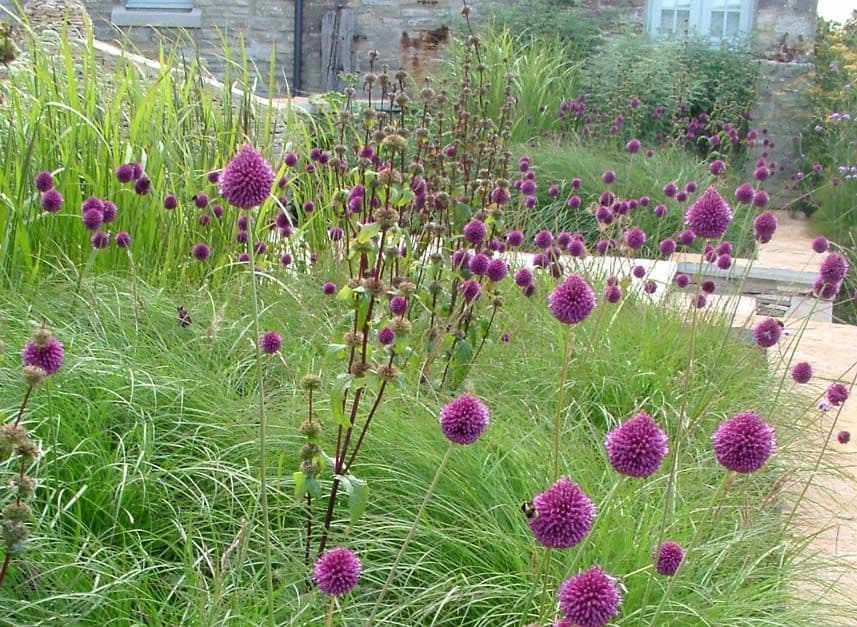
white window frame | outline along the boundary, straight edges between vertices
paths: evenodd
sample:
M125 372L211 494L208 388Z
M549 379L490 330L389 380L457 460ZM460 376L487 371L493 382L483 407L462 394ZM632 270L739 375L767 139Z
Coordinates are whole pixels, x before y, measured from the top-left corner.
M715 42L719 42L723 39L731 39L731 37L725 38L711 36L711 15L714 8L714 0L691 0L688 23L688 29L690 33L710 38ZM647 32L654 37L681 35L681 32L671 33L659 33L663 0L649 0L647 4ZM741 0L738 33L737 38L749 35L752 31L756 0Z
M117 26L140 26L186 28L202 28L202 17L201 10L193 6L193 1L181 2L172 2L161 0L134 0L130 3L126 0L121 0L114 4L111 14L111 22Z

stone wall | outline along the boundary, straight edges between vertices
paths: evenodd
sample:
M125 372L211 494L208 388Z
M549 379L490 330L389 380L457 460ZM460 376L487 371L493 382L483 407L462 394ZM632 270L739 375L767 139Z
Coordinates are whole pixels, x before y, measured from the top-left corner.
M756 9L753 34L754 48L761 57L784 61L807 61L813 50L817 18L817 0L756 0ZM838 0L845 3L849 0Z

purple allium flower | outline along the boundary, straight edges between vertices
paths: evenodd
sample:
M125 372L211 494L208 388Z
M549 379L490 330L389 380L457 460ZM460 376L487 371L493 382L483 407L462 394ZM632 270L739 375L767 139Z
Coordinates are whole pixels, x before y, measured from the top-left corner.
M812 244L812 248L814 252L818 253L822 253L826 252L829 248L829 241L824 236L819 236L813 240Z
M50 213L55 213L59 211L64 203L64 199L60 192L55 189L49 189L41 194L41 198L40 200L43 210Z
M315 208L315 206L313 202L309 200L308 200L304 202L302 207L304 212L308 214L313 212Z
M645 244L646 238L645 232L639 228L633 228L625 232L625 242L630 249L635 250L639 250Z
M683 246L688 247L692 245L696 237L696 235L693 231L689 230L683 230L678 236L678 240Z
M102 211L98 209L93 208L88 210L84 213L82 218L84 226L89 230L95 231L102 225L104 216Z
M673 280L676 286L682 289L686 288L691 280L687 274L676 274Z
M222 172L219 183L220 195L231 204L236 207L244 209L250 209L263 204L270 194L275 178L274 172L262 155L248 145L244 145L236 155L226 166Z
M518 230L513 230L508 233L506 237L506 241L509 247L516 247L520 246L523 242L524 236L522 232Z
M653 209L653 213L658 219L663 218L666 214L667 210L666 206L662 204L657 204Z
M571 233L564 231L557 236L555 244L559 247L565 249L567 248L572 239Z
M485 430L490 422L490 416L489 411L485 404L477 398L468 394L460 396L443 407L440 413L439 419L442 431L451 442L462 445L469 445L475 443Z
M209 203L209 196L203 193L195 195L193 199L196 207L202 209L207 207Z
M253 248L256 255L261 255L267 252L268 247L266 243L262 241L258 241L254 244Z
M521 184L520 191L526 196L532 196L535 194L537 187L536 182L528 178L524 180Z
M487 229L484 223L479 220L472 220L464 226L463 233L466 241L472 245L476 246L481 244L485 239L487 235Z
M849 396L848 388L842 384L838 383L833 383L828 387L826 394L828 401L834 406L838 406L845 402Z
M754 172L754 178L759 181L765 181L770 177L771 173L769 169L763 165L756 168Z
M610 170L607 170L602 173L602 182L606 184L612 184L616 179L616 175L614 171Z
M604 291L604 297L607 302L613 304L620 302L622 297L622 293L621 288L617 285L608 285Z
M164 209L169 210L173 210L177 208L178 204L178 200L174 195L170 194L164 198L163 205Z
M209 258L211 253L210 248L206 244L202 243L197 243L192 250L193 257L198 261L204 261Z
M317 560L314 567L314 578L320 590L328 596L340 596L346 594L356 587L361 573L362 567L360 561L349 549L341 547L328 551Z
M132 164L122 164L116 168L115 173L116 178L118 182L124 184L128 183L135 178L134 175L134 169Z
M811 365L807 362L800 362L795 364L791 372L792 379L797 383L804 384L810 381L813 375L813 371Z
M121 231L115 235L115 243L118 248L125 249L130 248L132 240L130 234L124 231Z
M637 265L632 268L632 273L635 278L642 279L646 274L646 268L641 265Z
M521 290L524 296L528 298L534 296L536 289L535 283L531 283L525 286L522 286Z
M328 236L330 240L336 242L341 241L344 235L344 230L340 227L333 227L328 230Z
M481 286L477 281L470 279L463 282L459 287L459 291L466 302L470 303L478 299L481 294Z
M667 257L671 255L675 252L677 246L675 241L670 238L666 238L659 243L659 250L662 255Z
M766 212L757 216L754 220L754 231L756 240L763 244L769 242L772 238L778 226L778 221L772 212Z
M850 443L850 432L844 430L837 433L837 439L840 444L844 445Z
M115 204L109 201L103 201L103 223L113 223L116 217L117 209Z
M750 473L756 471L764 465L770 456L775 446L773 429L754 412L744 412L737 415L718 426L712 437L712 441L716 457L719 463L729 470L740 473Z
M625 147L628 152L632 154L637 154L640 150L642 146L641 142L637 139L632 139L628 141Z
M533 283L533 275L532 271L528 268L521 268L516 271L514 278L515 283L520 287L525 287Z
M282 339L280 335L273 331L268 331L260 338L260 347L263 352L269 355L272 355L279 351L282 346Z
M62 343L51 335L41 346L34 341L28 341L22 352L22 358L25 365L38 367L45 371L46 375L51 375L58 371L64 362L64 349Z
M203 227L205 227L209 225L211 221L211 217L207 214L204 213L199 216L198 221L199 225Z
M842 255L834 252L829 254L822 263L820 268L819 275L826 284L831 285L841 283L847 274L848 270L848 263Z
M538 232L534 237L534 242L535 246L543 250L548 248L552 245L554 240L553 235L551 231L546 229Z
M389 309L391 313L397 316L402 316L406 313L407 309L407 301L405 297L401 296L396 296L391 299L389 305Z
M104 249L110 246L110 236L108 233L101 231L97 231L90 237L91 246L95 249Z
M146 195L150 193L151 189L151 180L146 175L142 175L136 179L134 187L135 191L138 195Z
M682 190L676 193L675 198L676 201L682 203L686 202L688 198L688 194L687 192Z
M298 158L296 154L292 152L290 152L285 155L283 160L285 165L291 168L295 167L298 162Z
M716 262L717 267L722 270L726 270L730 268L732 264L732 257L728 254L722 254L717 257Z
M713 176L718 176L723 173L726 169L726 165L724 161L718 159L709 164L709 170Z
M384 327L379 331L377 336L380 344L387 346L391 344L395 339L395 332L389 327Z
M697 184L695 181L691 180L692 181L688 181L685 185L685 192L689 194L696 192L698 188Z
M596 508L584 492L572 480L562 477L544 492L537 495L533 500L535 515L529 519L528 523L538 542L549 548L569 548L578 544L589 533L596 515Z
M685 554L681 546L674 542L668 541L655 548L653 552L653 559L658 573L664 576L674 576L682 562Z
M325 282L322 287L324 294L329 296L334 294L336 290L336 285L331 282Z
M644 290L647 294L654 294L657 290L657 283L653 280L649 280L645 281L643 286Z
M479 276L483 275L487 270L490 259L485 255L480 253L480 254L475 255L469 260L468 267L472 274Z
M633 477L648 477L657 471L664 457L668 454L667 437L650 415L645 412L641 412L635 416L607 434L605 445L609 461L615 470L621 474Z
M746 204L751 203L755 195L755 190L751 183L743 183L736 188L735 193L735 197L738 202Z
M286 267L290 266L293 260L292 255L288 253L284 253L281 257L280 261L283 266Z
M136 180L141 178L143 175L143 171L142 167L140 163L135 162L130 164L132 173L132 179Z
M40 192L45 192L53 188L54 183L53 181L53 177L50 171L43 171L36 174L34 178L36 189Z
M713 280L706 280L702 282L701 288L704 293L710 294L714 293L716 288L715 284Z
M249 240L249 235L248 231L244 230L239 230L236 234L236 242L240 244L246 244Z
M821 298L829 300L834 298L838 295L841 288L841 283L827 284L822 277L817 277L813 285L813 292Z
M552 198L557 198L559 194L559 187L555 184L553 184L549 186L548 191L548 195Z
M769 196L767 192L763 190L759 190L754 194L753 201L754 206L761 208L766 207L769 201Z
M695 235L706 238L718 239L724 235L732 219L732 213L731 209L724 199L718 194L714 186L709 186L688 210L685 217L688 225Z
M566 618L570 620L572 625L579 627L603 627L619 614L619 607L621 603L621 594L616 580L607 574L597 565L592 568L566 580L561 585L558 592L559 605Z
M571 184L572 188L576 190L580 189L582 182L580 178L576 177L572 179Z
M574 257L578 258L583 256L585 252L585 245L583 240L575 238L571 240L568 245L567 249L570 255Z
M556 319L565 324L575 324L584 321L590 314L596 304L595 293L582 277L574 273L563 283L557 286L548 297L548 302L551 312Z
M678 191L678 188L675 182L670 182L663 186L663 192L666 197L670 198L675 197Z
M508 273L508 267L502 259L496 258L498 259L492 259L489 264L486 273L487 277L492 281L496 283L504 279Z
M707 298L705 294L698 294L698 295L693 302L693 306L697 308L697 309L701 309L705 307L707 303Z
M781 322L773 318L767 318L755 326L754 331L754 337L757 345L763 348L768 348L774 346L779 340L782 334L783 328Z
M207 173L207 179L209 183L216 184L219 182L220 172L219 170L215 170Z

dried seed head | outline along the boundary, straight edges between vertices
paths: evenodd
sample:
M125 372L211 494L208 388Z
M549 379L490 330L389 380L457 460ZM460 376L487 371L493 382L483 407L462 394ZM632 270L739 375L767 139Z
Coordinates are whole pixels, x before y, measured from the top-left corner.
M349 331L344 338L344 343L349 347L357 347L362 345L363 339L363 333L358 331Z
M315 374L308 374L303 377L301 383L301 387L306 391L311 391L318 390L321 386L321 377Z
M309 439L313 439L318 438L321 434L321 425L317 421L311 420L305 420L301 425L300 429L300 433Z
M33 331L31 339L37 347L44 347L52 340L52 335L49 329L48 330L46 326L42 326L37 328Z
M366 362L353 363L350 369L350 373L357 378L361 378L365 376L371 369L370 365Z
M407 318L396 317L390 322L390 326L397 337L402 337L410 334L412 327L411 323Z
M321 452L321 448L317 445L313 443L306 443L301 447L300 454L300 458L304 461L308 461L313 459L318 456Z
M28 365L23 367L22 372L22 377L26 384L31 387L35 387L43 382L47 376L47 374L45 370L37 366Z
M392 381L396 379L399 374L399 369L392 365L382 365L377 369L377 373L380 379L387 381Z

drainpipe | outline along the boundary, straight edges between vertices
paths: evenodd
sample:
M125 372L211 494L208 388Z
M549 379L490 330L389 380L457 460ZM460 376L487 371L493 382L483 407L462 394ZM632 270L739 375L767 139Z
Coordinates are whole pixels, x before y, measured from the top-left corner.
M292 90L292 95L297 95L301 88L302 60L302 43L303 21L303 0L295 0L294 27L293 73Z

